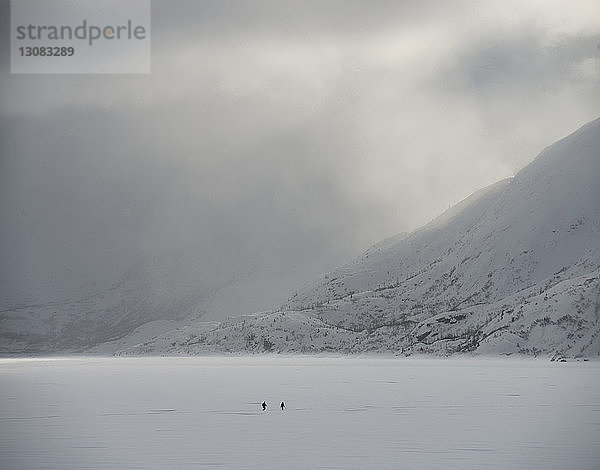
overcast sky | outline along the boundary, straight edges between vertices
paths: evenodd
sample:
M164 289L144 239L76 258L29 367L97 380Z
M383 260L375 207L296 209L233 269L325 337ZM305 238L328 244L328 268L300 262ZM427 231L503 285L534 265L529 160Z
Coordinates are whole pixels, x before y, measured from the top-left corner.
M346 262L380 239L418 227L476 190L513 174L532 160L541 149L598 116L600 108L600 4L597 0L464 2L456 1L164 1L152 3L152 73L148 75L10 75L7 48L9 21L7 2L0 4L3 36L0 91L0 244L3 296L33 295L43 284L68 288L99 279L105 281L150 258L191 257L206 267L202 275L244 276L250 273L278 279L273 288L284 290Z

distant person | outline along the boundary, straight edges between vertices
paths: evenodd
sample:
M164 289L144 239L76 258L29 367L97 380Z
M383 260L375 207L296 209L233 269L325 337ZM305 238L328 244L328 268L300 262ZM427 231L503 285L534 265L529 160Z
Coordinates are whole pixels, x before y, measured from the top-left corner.
M266 402L263 401L262 405L261 405L264 412L266 410L267 406Z
M282 411L284 410L285 406L284 402L282 401L280 405Z

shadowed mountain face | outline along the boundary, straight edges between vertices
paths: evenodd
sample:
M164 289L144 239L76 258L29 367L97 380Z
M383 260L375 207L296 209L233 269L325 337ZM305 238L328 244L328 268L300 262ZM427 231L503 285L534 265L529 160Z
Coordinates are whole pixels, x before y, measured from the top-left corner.
M172 260L168 263L157 261L137 266L110 285L83 286L78 293L72 293L67 297L38 302L6 305L0 315L0 351L6 354L39 353L61 351L77 351L95 344L119 338L147 322L163 319L175 322L200 311L202 304L210 295L215 286L207 283L193 283L198 277L193 264L182 259Z
M126 352L196 353L203 350L316 352L321 351L361 352L378 351L449 354L459 352L542 354L573 357L598 355L600 348L600 118L544 150L536 159L513 178L502 181L476 193L417 231L376 245L351 263L326 275L309 287L298 292L277 312L249 316L213 327L193 324L182 332L153 340Z

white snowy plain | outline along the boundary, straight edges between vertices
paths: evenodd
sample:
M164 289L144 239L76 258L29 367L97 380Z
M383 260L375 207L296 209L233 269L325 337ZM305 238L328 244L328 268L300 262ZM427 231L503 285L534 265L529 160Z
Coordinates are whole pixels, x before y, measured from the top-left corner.
M4 359L0 359L0 469L27 469L421 469L546 469L597 470L600 466L600 362L551 363L546 361L515 359L426 359L257 356L253 357ZM263 399L269 404L266 412L260 410ZM287 403L284 411L279 410L280 401Z

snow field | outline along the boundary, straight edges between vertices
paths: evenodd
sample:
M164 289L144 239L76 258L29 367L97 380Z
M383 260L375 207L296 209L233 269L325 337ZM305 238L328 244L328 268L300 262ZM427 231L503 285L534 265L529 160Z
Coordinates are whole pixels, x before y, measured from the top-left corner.
M345 469L548 469L597 470L600 459L600 362L557 363L517 359L420 359L262 356L258 357L0 359L0 467L4 469ZM264 399L269 405L265 413L259 407ZM287 405L285 412L278 408L282 399Z

